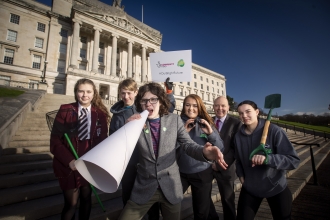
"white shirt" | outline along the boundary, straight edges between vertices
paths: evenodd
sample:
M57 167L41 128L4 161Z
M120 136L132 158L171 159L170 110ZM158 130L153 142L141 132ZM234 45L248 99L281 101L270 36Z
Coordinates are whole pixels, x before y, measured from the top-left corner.
M87 109L87 113L88 127L88 134L86 139L90 139L91 118L91 105L90 105L86 108L84 109ZM81 106L79 102L77 103L79 104L78 111L78 118L80 118L82 108L85 108Z

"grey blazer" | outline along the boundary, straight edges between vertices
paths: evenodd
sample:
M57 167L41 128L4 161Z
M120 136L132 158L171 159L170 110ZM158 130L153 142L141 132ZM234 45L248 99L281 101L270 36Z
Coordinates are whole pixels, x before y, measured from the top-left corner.
M183 198L182 186L180 177L179 168L176 162L176 147L183 147L186 153L197 160L206 161L203 155L203 146L199 145L192 141L189 135L186 131L179 115L169 113L168 115L163 115L160 120L160 138L159 143L158 158L155 158L150 132L145 132L145 128L141 133L136 146L139 151L139 162L137 166L137 174L130 199L137 204L145 204L154 194L159 186L168 201L172 204L178 204ZM148 120L146 123L147 127L150 130ZM180 146L176 144L179 142Z

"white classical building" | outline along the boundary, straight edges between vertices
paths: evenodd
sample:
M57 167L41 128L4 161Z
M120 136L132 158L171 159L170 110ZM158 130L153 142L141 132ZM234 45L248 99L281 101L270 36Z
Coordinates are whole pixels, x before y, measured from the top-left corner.
M0 0L0 78L3 82L36 88L45 88L50 93L73 95L73 86L79 78L90 78L98 87L100 95L105 99L117 96L118 83L124 79L130 77L136 80L140 85L151 80L149 54L161 51L162 34L158 31L127 14L121 5L121 1L115 0L111 6L96 0L54 0L51 7L32 0ZM192 68L192 82L175 82L174 90L177 103L177 108L181 109L183 97L192 93L197 94L202 98L210 110L214 98L220 95L226 95L225 76L193 63Z

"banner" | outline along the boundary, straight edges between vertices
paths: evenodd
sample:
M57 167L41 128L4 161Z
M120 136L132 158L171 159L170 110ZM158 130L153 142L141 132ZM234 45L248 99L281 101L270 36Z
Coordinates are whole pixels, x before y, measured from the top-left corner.
M146 110L141 113L141 119L132 121L126 124L114 133L77 160L75 161L75 165L80 174L89 182L97 188L104 192L109 193L115 192L118 188L126 168L145 123L149 112Z
M192 55L191 50L182 50L184 51L161 52L154 53L150 53L150 59L151 77L152 81L157 82L164 82L169 76L171 82L191 82L192 60Z

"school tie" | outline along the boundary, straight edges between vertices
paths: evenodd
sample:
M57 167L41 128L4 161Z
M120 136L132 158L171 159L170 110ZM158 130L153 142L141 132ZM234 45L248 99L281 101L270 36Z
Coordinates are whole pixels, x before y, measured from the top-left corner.
M81 112L79 119L79 122L78 137L80 140L85 140L88 136L88 123L87 114L88 110L84 108L83 109L82 107Z
M221 131L222 125L222 121L219 119L217 119L216 124L216 126L219 132Z

